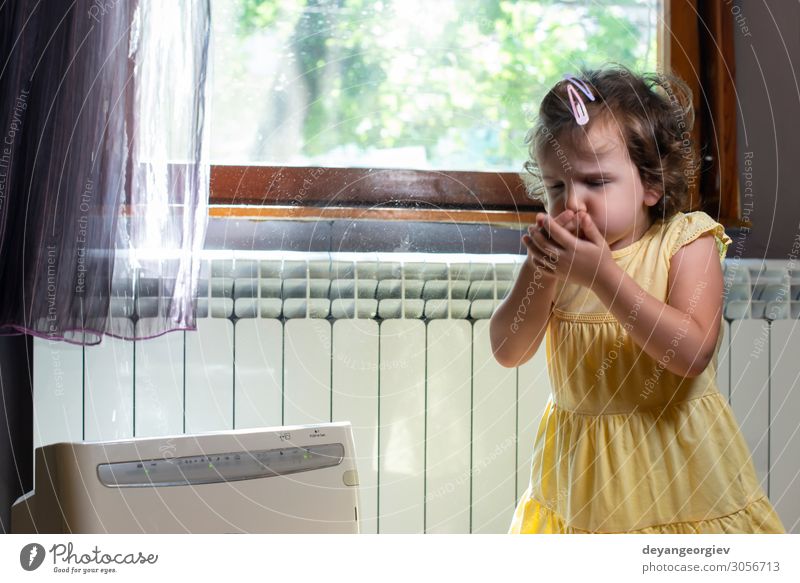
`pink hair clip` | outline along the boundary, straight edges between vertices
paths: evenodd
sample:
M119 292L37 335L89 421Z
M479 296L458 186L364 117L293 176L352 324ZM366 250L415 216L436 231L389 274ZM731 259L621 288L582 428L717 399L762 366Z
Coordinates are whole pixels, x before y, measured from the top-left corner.
M588 112L581 96L575 89L576 86L580 91L584 93L589 100L594 101L595 97L585 83L570 74L564 74L563 78L569 81L571 84L567 86L567 93L569 97L572 111L578 125L585 125L589 119Z

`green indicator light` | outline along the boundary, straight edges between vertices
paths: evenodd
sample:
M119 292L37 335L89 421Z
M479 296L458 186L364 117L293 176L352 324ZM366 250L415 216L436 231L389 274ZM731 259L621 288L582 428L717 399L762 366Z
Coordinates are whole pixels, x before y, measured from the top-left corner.
M146 467L144 470L145 474L149 474L149 471Z
M209 468L213 469L213 465L214 464L210 463L208 465Z
M304 454L304 459L308 459L309 456L306 454Z

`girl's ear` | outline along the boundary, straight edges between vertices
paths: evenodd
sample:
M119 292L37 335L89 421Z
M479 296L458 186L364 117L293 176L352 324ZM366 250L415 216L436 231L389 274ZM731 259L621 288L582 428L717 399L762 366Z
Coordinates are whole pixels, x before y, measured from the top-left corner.
M643 195L644 201L646 205L651 207L656 205L662 197L662 194L656 191L650 189L646 189Z

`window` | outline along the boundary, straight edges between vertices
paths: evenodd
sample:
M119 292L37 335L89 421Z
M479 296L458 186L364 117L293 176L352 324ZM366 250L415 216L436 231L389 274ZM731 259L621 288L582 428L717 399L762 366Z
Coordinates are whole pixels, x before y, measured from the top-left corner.
M656 70L664 60L664 0L242 0L212 3L213 51L211 214L224 217L366 219L488 223L516 228L529 223L541 206L528 198L520 175L527 153L524 138L542 95L565 72L615 61L646 70Z

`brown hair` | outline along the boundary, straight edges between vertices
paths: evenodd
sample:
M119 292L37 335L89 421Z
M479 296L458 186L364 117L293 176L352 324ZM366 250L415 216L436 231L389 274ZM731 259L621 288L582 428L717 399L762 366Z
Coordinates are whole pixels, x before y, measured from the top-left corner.
M683 80L672 74L651 73L637 74L622 65L615 63L595 70L583 70L574 76L589 87L596 100L591 101L579 91L589 116L589 122L583 126L578 125L572 112L566 88L570 81L562 80L555 84L542 100L535 123L524 138L531 158L522 165L530 176L522 175L528 187L528 197L546 204L547 199L536 154L548 145L561 153L559 139L576 148L579 154L588 156L586 136L593 124L607 122L620 129L632 161L638 169L644 188L662 194L659 202L649 209L652 220L665 219L684 209L688 200L689 188L699 172L699 159L691 135L694 119L691 91Z

